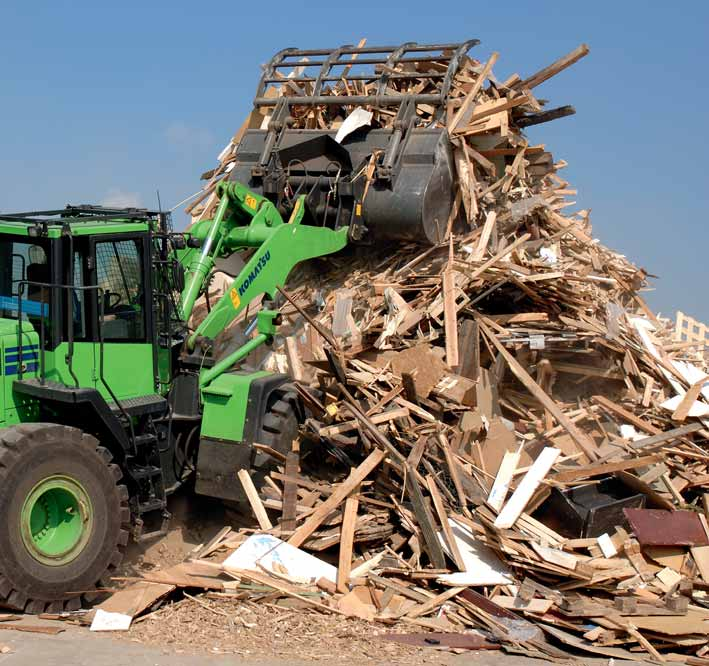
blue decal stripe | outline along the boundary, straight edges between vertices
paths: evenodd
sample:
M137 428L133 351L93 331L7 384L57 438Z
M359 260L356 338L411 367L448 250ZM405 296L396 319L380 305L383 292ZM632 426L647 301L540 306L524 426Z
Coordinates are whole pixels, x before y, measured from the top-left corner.
M32 345L22 345L22 352L35 351L39 351L39 344L34 344ZM19 351L19 347L15 346L16 347L9 347L5 349L5 353L16 353Z
M18 365L6 365L5 370L5 376L13 376L18 374ZM38 371L38 363L29 363L23 372L30 373Z
M22 361L38 361L38 356L37 352L25 352L22 356ZM5 359L5 364L17 363L19 359L19 354L6 354Z

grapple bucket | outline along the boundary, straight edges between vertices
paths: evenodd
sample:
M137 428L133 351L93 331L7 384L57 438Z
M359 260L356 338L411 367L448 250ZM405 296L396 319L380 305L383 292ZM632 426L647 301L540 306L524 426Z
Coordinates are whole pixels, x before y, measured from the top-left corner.
M451 84L469 49L479 42L473 40L457 44L429 45L405 44L399 47L344 47L333 50L284 50L277 54L265 68L254 103L252 123L260 126L245 130L237 150L237 159L229 178L248 184L251 189L271 199L287 215L297 194L307 194L308 207L315 223L336 227L349 226L351 239L369 241L386 238L436 243L443 239L453 205L455 170L450 141L443 122Z

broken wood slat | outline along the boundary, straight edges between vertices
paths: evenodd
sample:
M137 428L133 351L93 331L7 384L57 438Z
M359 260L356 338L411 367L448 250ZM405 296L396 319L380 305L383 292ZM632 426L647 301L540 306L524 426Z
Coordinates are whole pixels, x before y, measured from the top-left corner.
M546 447L540 454L511 497L501 510L493 525L499 529L507 529L513 526L517 519L524 510L532 495L560 454L561 450L550 447Z
M465 590L466 590L466 587L453 587L451 588L413 609L405 614L407 618L415 618L428 613L436 609L448 600L456 596Z
M531 237L531 235L527 233L519 237L512 243L479 266L471 270L469 266L461 266L458 262L455 267L459 267L466 271L468 279L473 280L485 272L485 271L499 262L515 250L521 245L527 242Z
M237 475L246 494L248 500L262 530L270 530L273 526L270 520L261 500L250 476L248 470L242 468Z
M59 627L48 625L10 625L0 624L0 630L5 631L16 631L28 633L32 633L50 635L57 635L65 631L65 627Z
M299 441L295 439L290 450L286 457L284 486L283 487L282 512L280 525L283 532L290 532L294 531L296 527L298 492L297 482L295 478L299 470Z
M497 512L499 512L507 496L510 484L521 457L520 451L506 451L497 473L496 477L489 495L487 499L487 504Z
M457 369L460 376L476 381L478 379L480 368L480 349L479 326L476 320L467 319L461 323L458 339L459 339L459 365Z
M532 89L570 66L585 56L590 52L589 48L586 44L582 44L569 53L533 75L515 85L515 87L520 89L525 88Z
M455 301L456 284L455 279L455 273L451 270L447 270L443 272L442 283L442 287L444 299L444 315L446 342L446 361L451 368L458 366L459 361L458 335L457 324L457 311Z
M357 496L351 496L346 499L341 532L339 558L337 580L337 590L345 594L348 591L347 586L350 575L352 559L352 551L355 531L355 527L359 502Z
M568 482L588 478L595 476L605 475L620 471L651 465L661 460L661 456L655 454L616 462L596 464L578 468L558 472L551 477L552 480L560 482Z
M453 535L443 501L434 479L429 475L426 479L426 484L434 506L447 545L453 560L460 571L465 571L465 563L461 554L456 540Z
M408 417L410 411L405 408L397 408L373 415L370 419L371 423L376 425L380 425L396 419ZM321 428L318 433L320 437L330 437L348 432L357 428L358 422L356 419L338 424Z
M472 111L475 99L482 88L492 69L499 56L498 52L493 52L478 76L474 85L466 95L460 107L448 125L448 130L451 134L455 132L458 127Z
M306 519L305 523L289 538L288 543L298 548L320 525L331 512L338 507L355 488L387 457L387 453L377 448L355 469L351 473L347 480L340 484L330 497L318 507L314 513Z
M418 524L421 530L424 540L424 546L434 567L439 568L445 568L446 564L444 553L438 539L432 514L426 503L413 469L407 464L406 486Z

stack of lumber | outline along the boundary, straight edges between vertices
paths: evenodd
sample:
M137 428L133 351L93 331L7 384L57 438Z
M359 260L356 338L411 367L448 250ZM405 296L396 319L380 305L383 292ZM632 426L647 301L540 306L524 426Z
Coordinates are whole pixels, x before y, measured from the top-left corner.
M310 415L290 453L272 452L276 467L259 493L243 473L241 478L262 531L338 565L336 581L293 582L292 572L219 568L244 585L231 591L235 599L295 596L317 610L451 633L477 628L515 652L555 658L577 650L613 657L708 664L709 591L709 387L704 369L683 355L693 346L672 339L672 326L656 318L641 296L648 274L593 238L588 210L568 213L575 190L558 174L565 163L555 161L543 145L529 145L522 128L571 113L570 107L545 112L535 88L589 52L582 46L536 74L498 82L491 72L497 53L484 63L469 58L456 77L444 117L419 116L446 126L454 144L458 173L457 216L464 218L461 232L451 218L448 235L436 246L393 245L355 248L298 270L283 290L284 334L266 360L268 367L290 372ZM345 98L367 84L343 81L328 92L343 97L343 105L295 110L296 127L337 127L351 110ZM238 157L238 134L189 211L196 216L210 214L214 186ZM231 551L247 535L230 532L213 550ZM386 109L374 109L374 122L384 127L392 120ZM298 94L296 83L288 83L279 94ZM419 85L408 78L402 94Z

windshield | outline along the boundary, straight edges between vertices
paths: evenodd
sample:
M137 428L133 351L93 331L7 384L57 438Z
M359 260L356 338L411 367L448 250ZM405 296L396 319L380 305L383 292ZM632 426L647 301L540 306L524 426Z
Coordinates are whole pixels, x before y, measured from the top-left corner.
M26 281L31 283L23 287L21 302L23 319L39 320L44 312L47 316L50 290L41 288L38 283L51 283L51 275L48 254L49 243L44 239L34 239L0 234L0 318L17 318L19 310L18 298L21 282Z

